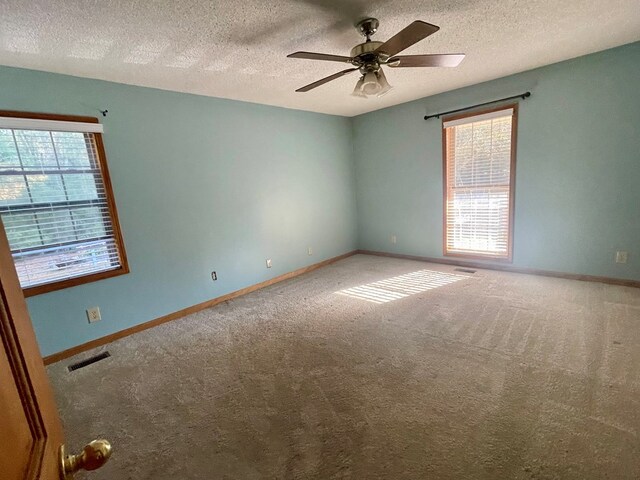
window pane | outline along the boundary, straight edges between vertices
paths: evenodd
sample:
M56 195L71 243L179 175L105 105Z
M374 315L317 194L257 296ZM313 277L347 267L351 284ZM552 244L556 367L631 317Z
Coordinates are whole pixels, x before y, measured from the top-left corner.
M61 175L28 175L26 176L33 203L47 203L58 202L67 200L63 186Z
M36 215L40 233L44 245L52 245L64 243L76 240L75 231L70 212L67 210L50 211L38 212Z
M66 174L61 177L63 177L68 199L71 200L93 200L98 198L95 180L93 174Z
M484 121L453 127L455 131L455 185L459 187L465 186L505 184L509 183L509 176L511 153L511 122L510 117Z
M450 207L451 211L450 218L452 222L451 243L453 249L477 252L506 253L508 237L509 200L508 189L498 191L475 189L474 190L460 193L454 192Z
M89 207L91 208L74 209L72 212L73 222L74 220L76 234L79 239L91 239L103 237L106 235L105 223L99 207Z
M58 160L61 168L67 167L72 168L78 167L87 168L91 166L85 138L85 134L78 132L53 132L52 135Z
M51 133L44 131L14 130L17 147L23 166L32 169L57 168L57 164L50 134Z
M16 205L29 203L29 196L24 176L20 175L0 175L0 203L3 205Z

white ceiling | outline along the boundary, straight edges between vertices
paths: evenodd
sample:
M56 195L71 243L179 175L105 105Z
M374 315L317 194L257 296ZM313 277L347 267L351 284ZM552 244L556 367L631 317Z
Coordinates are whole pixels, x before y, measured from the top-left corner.
M0 64L192 93L347 116L351 116L639 40L640 36L640 5L638 0L357 0L183 0L0 0ZM417 18L440 26L442 30L402 53L467 53L464 63L455 69L386 69L388 80L395 88L383 98L360 99L350 95L358 76L354 73L306 93L294 93L296 88L346 68L345 64L285 58L288 53L299 50L346 55L362 39L352 25L365 16L376 16L381 24L375 40L385 40Z

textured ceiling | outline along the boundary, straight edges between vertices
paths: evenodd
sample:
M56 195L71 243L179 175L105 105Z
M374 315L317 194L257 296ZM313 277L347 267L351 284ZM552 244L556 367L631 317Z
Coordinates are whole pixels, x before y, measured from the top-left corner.
M640 5L637 0L439 0L269 0L186 0L182 1L102 0L0 0L0 64L133 84L340 115L351 116L639 40L640 36ZM395 88L384 97L363 99L350 96L358 75L347 76L307 93L295 93L294 89L345 68L343 64L285 58L288 53L303 50L346 55L362 39L352 25L365 16L375 16L382 21L375 40L385 40L417 18L441 26L440 31L402 53L467 53L465 61L456 69L386 69L388 80Z

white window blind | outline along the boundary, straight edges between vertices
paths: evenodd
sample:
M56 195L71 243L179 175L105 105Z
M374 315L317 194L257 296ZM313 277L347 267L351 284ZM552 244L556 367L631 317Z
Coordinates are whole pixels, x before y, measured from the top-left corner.
M445 130L446 193L445 212L445 253L502 258L510 258L510 233L512 184L510 184L512 163L512 142L513 108L442 123Z
M0 118L0 211L22 288L27 288L120 268L122 262L115 234L96 141L97 123L90 130L85 123L77 123L76 132L70 127L77 122L53 122L47 126L40 120L8 118ZM57 123L64 123L64 130L47 130L42 127L58 128Z

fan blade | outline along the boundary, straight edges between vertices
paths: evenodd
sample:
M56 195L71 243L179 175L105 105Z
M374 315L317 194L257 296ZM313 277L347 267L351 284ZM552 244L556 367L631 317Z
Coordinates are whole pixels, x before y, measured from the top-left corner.
M404 50L439 30L439 27L422 21L415 21L385 42L376 49L377 52L383 52L390 56L394 56Z
M347 74L358 70L358 68L350 68L352 69L347 69L322 79L300 88L295 91L298 92L306 92L317 87L336 79L341 77Z
M387 65L392 68L405 67L455 67L459 65L466 56L463 54L431 54L429 55L413 55L392 57L387 61Z
M324 54L311 52L297 52L287 55L288 58L294 58L315 60L330 61L341 62L346 63L350 63L352 59L349 57L337 55Z

